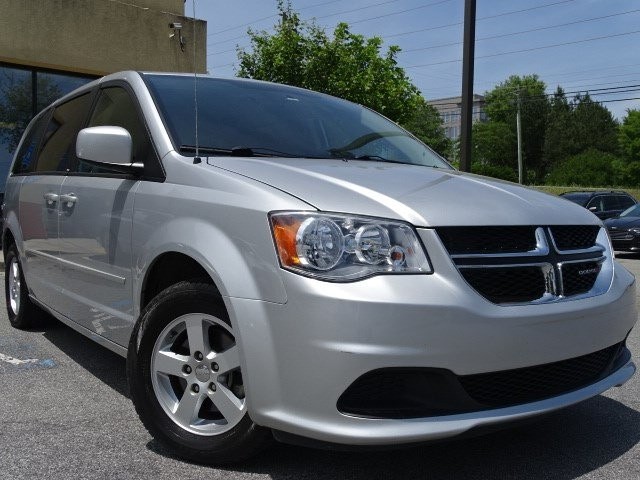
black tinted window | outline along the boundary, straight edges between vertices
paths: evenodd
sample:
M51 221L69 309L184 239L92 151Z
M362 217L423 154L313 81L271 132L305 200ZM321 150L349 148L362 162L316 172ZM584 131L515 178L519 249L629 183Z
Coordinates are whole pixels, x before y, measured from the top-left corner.
M71 100L55 108L46 129L42 146L38 159L36 171L41 172L55 172L68 171L75 157L75 143L78 131L82 127L89 109L92 96L88 93Z
M13 174L27 173L33 171L36 162L37 154L37 150L45 130L49 116L48 112L41 115L32 126L31 129L27 132L21 147L17 154L13 169Z
M359 105L315 92L274 84L245 81L207 78L199 78L197 87L198 99L198 121L199 147L214 149L228 150L240 147L250 148L254 153L278 156L333 158L369 157L363 159L377 161L386 159L403 163L450 168L440 157L391 121ZM146 80L163 116L175 144L185 154L192 154L195 143L195 121L194 78L185 76L145 75Z
M591 209L595 206L595 210L591 210L593 211L600 212L604 210L605 210L604 205L604 198L602 197L595 197L588 203L587 208Z
M618 197L618 198L620 206L619 208L624 209L626 209L632 206L636 203L633 199L627 196L622 195Z
M605 196L603 199L604 205L603 209L606 210L616 210L621 208L618 200L618 196Z
M588 202L590 198L590 194L576 193L567 193L560 196L565 199L571 201L582 206L587 206L587 202Z

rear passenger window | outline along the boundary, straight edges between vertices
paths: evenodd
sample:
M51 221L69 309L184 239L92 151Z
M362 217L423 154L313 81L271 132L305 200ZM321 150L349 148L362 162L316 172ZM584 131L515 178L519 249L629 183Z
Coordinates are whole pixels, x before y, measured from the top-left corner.
M12 172L14 174L20 174L32 172L36 162L37 150L45 130L49 116L49 112L45 112L37 119L25 137L20 149L17 154L16 157Z
M88 126L118 126L126 129L131 134L133 145L133 162L148 163L152 149L144 124L140 119L135 104L127 91L120 87L108 87L101 90L100 95L90 119ZM84 173L114 173L92 165L79 160L78 171Z
M91 95L88 93L71 100L55 108L45 131L43 144L39 155L36 170L38 172L67 172L72 162L75 158L75 143L78 131L84 123L91 103Z
M603 198L604 202L604 205L603 210L607 211L612 210L618 210L620 207L618 200L618 196L607 196Z

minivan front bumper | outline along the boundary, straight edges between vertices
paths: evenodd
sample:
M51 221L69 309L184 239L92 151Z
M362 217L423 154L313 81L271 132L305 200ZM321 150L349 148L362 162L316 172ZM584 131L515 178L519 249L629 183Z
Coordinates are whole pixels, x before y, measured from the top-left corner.
M354 445L382 445L421 442L459 435L473 428L514 421L552 411L579 402L625 382L634 374L636 367L628 356L605 376L574 389L540 400L503 407L435 416L404 418L371 418L340 412L338 398L361 376L379 369L444 369L458 376L462 376L539 366L583 356L622 343L636 322L635 280L627 270L616 263L612 284L606 293L581 300L533 305L499 306L484 299L463 281L446 253L428 233L420 232L436 273L429 275L386 275L348 284L322 282L282 271L288 301L282 304L227 297L228 310L240 339L243 374L251 418L259 425L324 442Z

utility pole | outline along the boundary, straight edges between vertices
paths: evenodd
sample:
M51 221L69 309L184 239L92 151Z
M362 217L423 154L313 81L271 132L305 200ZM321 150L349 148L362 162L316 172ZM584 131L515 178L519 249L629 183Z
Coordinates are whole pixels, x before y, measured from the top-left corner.
M517 147L518 169L518 174L519 184L523 184L523 172L522 149L522 144L521 121L521 99L520 90L518 90L517 95L517 115L516 119L517 123Z
M460 162L459 167L461 171L471 172L471 144L473 97L474 72L475 29L476 13L476 0L465 0L464 27L463 50L463 65L461 119L460 156Z

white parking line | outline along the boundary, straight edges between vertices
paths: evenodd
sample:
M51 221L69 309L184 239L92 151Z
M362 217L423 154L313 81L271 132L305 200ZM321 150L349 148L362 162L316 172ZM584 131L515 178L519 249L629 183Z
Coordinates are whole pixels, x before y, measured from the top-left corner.
M1 362L5 362L14 365L21 365L28 364L37 363L41 360L37 359L28 359L22 360L0 353L0 360Z

